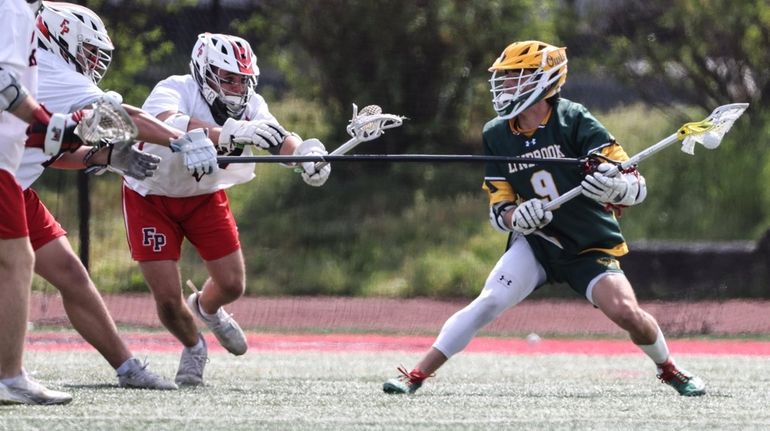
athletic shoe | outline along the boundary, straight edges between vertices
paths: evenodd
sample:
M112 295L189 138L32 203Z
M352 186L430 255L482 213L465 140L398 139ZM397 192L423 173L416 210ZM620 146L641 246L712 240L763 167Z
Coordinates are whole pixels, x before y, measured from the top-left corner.
M179 367L175 379L176 384L180 386L203 386L203 374L204 368L208 360L206 343L201 334L199 336L203 343L201 347L185 347L182 352Z
M17 404L40 405L51 405L66 404L72 401L72 396L68 393L48 389L39 383L29 378L25 371L22 375L14 384L4 384L0 383L0 404Z
M244 333L236 321L221 307L217 311L213 317L206 317L202 315L199 305L200 292L195 292L188 297L187 303L192 312L197 316L209 327L222 346L231 353L235 355L242 355L246 352L248 347Z
M667 384L677 390L681 396L700 396L705 394L705 384L702 379L694 375L683 369L679 368L669 359L667 362L658 366L658 371L657 376L662 382Z
M426 378L430 376L415 368L411 372L407 372L403 366L399 366L397 369L401 374L400 376L387 380L383 385L383 389L385 393L394 394L412 394L418 390L422 385L422 383Z
M123 374L118 376L119 382L119 386L125 388L160 390L175 390L179 388L175 383L171 382L147 369L149 363L145 362L143 363L136 358L129 359L133 365L130 370Z

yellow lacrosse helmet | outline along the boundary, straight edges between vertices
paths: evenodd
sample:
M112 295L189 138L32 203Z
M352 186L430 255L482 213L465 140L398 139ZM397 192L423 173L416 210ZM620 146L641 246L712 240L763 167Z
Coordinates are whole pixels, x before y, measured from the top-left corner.
M566 48L558 47L539 41L523 41L509 44L489 69L492 74L490 82L493 99L493 106L500 119L511 119L534 104L555 95L566 81L567 75L567 63Z

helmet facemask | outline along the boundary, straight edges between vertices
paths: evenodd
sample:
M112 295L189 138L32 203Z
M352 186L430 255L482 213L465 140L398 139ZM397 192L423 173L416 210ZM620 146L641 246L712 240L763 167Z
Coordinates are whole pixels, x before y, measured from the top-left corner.
M78 43L76 54L74 61L78 72L84 75L97 84L101 81L111 62L112 58L111 54L112 50L108 50L86 43Z
M212 92L216 94L216 100L224 106L228 113L233 118L240 118L244 111L251 95L256 87L258 80L258 76L232 73L218 68L214 66L208 65L206 69L206 84Z

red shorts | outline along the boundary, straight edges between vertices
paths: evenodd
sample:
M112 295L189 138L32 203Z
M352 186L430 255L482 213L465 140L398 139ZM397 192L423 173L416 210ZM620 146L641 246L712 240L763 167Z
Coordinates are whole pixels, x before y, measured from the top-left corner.
M24 199L21 187L11 173L5 170L0 169L0 239L14 239L23 238L29 236L24 208Z
M24 193L25 204L27 223L30 239L32 246L35 251L51 241L67 234L66 232L42 202L36 192L29 187Z
M237 227L224 189L210 194L178 198L154 195L142 196L123 185L123 208L128 240L132 258L137 261L178 260L180 256L182 243L185 237L190 241L204 260L208 261L218 259L240 249L240 245Z

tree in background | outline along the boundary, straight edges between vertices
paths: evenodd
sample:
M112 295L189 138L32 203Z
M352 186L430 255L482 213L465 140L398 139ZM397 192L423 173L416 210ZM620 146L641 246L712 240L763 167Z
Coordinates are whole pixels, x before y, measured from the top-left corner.
M725 0L605 1L571 1L563 1L559 14L559 32L570 45L573 56L577 56L594 73L617 79L648 103L660 107L678 123L703 116L718 105L734 102L751 102L750 109L729 134L718 151L698 153L695 158L687 158L673 152L645 163L643 167L651 187L651 199L638 209L644 216L643 228L625 230L647 238L703 238L720 239L759 238L770 222L770 194L764 186L770 179L770 150L766 142L770 114L764 102L770 94L770 4L763 2L737 2ZM661 138L674 131L661 130ZM693 106L702 108L702 112L694 112Z
M343 124L349 117L351 103L381 105L385 110L410 117L408 126L398 133L404 137L396 142L388 141L387 151L397 153L412 148L422 152L438 150L448 153L462 148L469 135L476 143L484 121L492 116L486 70L507 44L521 38L554 40L554 32L550 16L555 1L514 0L503 2L456 0L415 1L411 0L268 0L262 3L264 14L254 15L235 27L258 44L257 51L268 63L277 64L301 96L317 100L330 111L332 124Z
M567 1L562 16L571 21L562 25L566 37L580 39L583 43L575 45L581 54L587 54L605 67L651 103L685 102L699 106L707 111L720 104L739 101L754 103L754 109L770 96L770 52L767 48L770 43L770 4L763 2L737 2L726 0L684 0L646 1L626 0L607 2L583 2Z

